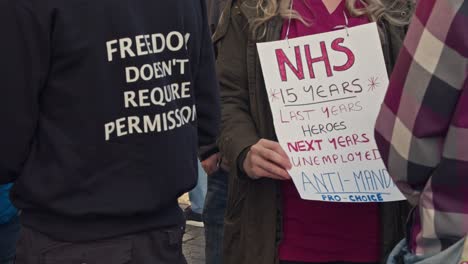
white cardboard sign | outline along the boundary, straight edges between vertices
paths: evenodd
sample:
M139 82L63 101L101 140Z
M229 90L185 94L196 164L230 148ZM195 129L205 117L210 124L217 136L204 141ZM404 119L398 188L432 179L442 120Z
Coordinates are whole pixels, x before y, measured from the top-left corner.
M385 168L374 139L374 125L389 82L377 26L374 22L352 28L292 39L258 44L258 50L276 131L280 144L288 154L293 165L290 173L302 199L337 202L383 202L404 200L404 197L396 187Z

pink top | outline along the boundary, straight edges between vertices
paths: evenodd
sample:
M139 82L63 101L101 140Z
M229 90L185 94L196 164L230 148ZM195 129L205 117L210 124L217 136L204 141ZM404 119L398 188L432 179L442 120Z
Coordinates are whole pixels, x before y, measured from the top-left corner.
M279 249L280 260L306 262L331 262L338 261L361 262L377 262L380 256L379 213L378 204L351 204L308 201L302 200L292 182L285 182L282 186L284 217L283 223L284 237ZM347 11L343 0L336 10L330 14L321 0L294 0L294 7L306 20L312 22L309 27L297 20L292 20L289 33L289 38L304 36L332 31L335 26L345 24L344 10L346 10L349 27L365 24L369 22L367 17L353 18ZM285 39L288 22L286 19L282 32L282 39Z

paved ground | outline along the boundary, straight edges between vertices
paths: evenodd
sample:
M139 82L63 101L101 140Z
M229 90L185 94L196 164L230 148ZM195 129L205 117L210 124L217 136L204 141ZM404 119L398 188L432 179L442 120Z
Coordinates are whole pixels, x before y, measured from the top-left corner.
M186 232L183 241L183 246L184 254L187 260L188 264L205 264L205 247L204 230L203 228L195 227L187 225Z
M186 229L186 233L183 240L183 248L184 254L187 260L188 264L205 264L205 245L204 230L203 228L187 225ZM179 200L179 205L184 209L190 204L189 200L187 195L183 195Z

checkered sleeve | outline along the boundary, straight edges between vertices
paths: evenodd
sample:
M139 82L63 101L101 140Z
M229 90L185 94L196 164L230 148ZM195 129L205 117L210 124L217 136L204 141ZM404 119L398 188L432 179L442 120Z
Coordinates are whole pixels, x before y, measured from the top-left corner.
M444 144L466 77L466 55L466 27L463 23L460 12L467 8L465 1L426 0L420 2L392 76L389 88L376 125L376 139L383 158L392 176L402 191L413 204L417 202L433 171L440 163L444 149ZM464 31L464 34L457 34L457 31Z
M448 248L467 235L468 229L468 93L467 83L468 23L467 17L468 2L463 0L425 0L420 1L390 82L389 88L376 124L376 140L389 172L402 192L417 209L413 214L410 233L410 245L412 252L418 255L435 254Z

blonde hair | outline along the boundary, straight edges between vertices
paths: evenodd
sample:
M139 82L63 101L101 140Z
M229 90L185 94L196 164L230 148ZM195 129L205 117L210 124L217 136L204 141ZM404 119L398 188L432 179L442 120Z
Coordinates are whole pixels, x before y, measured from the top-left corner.
M414 0L342 0L346 2L346 6L352 16L360 16L365 15L373 22L379 22L384 20L393 25L402 26L409 24L411 17ZM306 21L295 11L290 9L291 3L292 0L257 0L256 8L258 16L250 22L251 31L256 35L259 29L272 19L277 16L287 19L291 18L299 20L306 24L311 24ZM363 3L364 8L357 8L357 2ZM299 2L304 0L295 0Z

